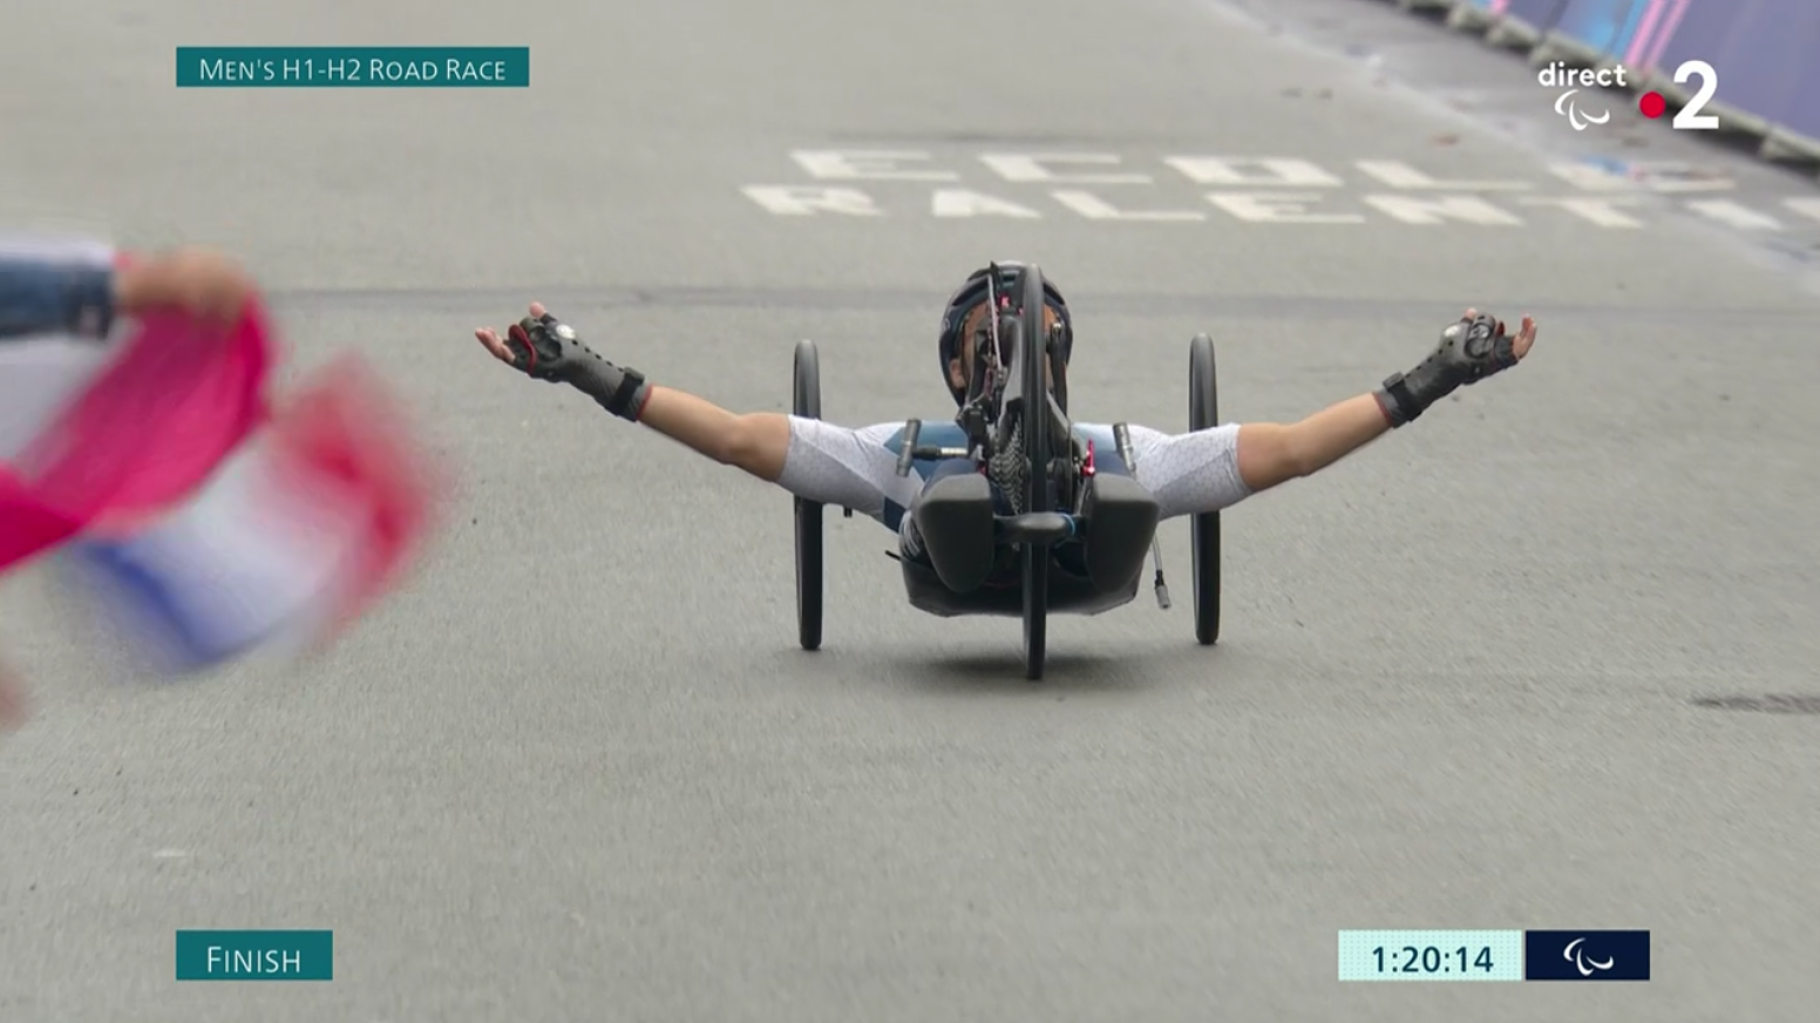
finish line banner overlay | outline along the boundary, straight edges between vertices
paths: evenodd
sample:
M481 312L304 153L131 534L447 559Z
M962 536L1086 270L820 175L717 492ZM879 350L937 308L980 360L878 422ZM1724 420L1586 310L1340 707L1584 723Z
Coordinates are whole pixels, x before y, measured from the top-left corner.
M330 981L333 977L333 931L323 930L179 930L175 932L175 980L180 981Z
M176 85L180 88L524 88L530 85L530 51L528 47L177 47L175 58Z

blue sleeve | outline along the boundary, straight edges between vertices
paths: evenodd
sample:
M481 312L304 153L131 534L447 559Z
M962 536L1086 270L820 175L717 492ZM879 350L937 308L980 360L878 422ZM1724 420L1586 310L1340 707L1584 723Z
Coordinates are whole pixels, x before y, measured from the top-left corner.
M58 334L100 339L107 337L114 318L114 266L112 260L92 250L10 247L0 243L0 342L37 335Z

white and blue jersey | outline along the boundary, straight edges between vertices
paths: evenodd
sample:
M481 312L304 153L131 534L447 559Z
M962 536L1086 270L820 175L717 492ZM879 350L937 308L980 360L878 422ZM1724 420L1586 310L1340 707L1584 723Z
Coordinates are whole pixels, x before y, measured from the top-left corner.
M778 484L796 496L869 516L893 531L901 532L908 511L941 462L916 460L907 477L896 474L904 439L904 423L880 424L853 430L820 420L791 417L789 450ZM1251 496L1239 473L1237 462L1238 425L1227 425L1175 435L1135 425L1128 428L1135 467L1128 467L1120 460L1111 425L1073 424L1077 436L1092 443L1098 471L1132 475L1158 502L1161 519L1219 511ZM950 422L923 425L917 445L933 447L964 447L967 439L959 426Z

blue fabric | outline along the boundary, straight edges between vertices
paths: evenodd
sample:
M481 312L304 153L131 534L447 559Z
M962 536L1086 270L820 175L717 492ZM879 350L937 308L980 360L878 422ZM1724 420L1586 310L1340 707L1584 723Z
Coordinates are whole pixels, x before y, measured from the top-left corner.
M91 543L78 548L76 554L107 575L117 590L115 596L134 606L151 619L152 628L161 641L164 655L174 662L171 666L183 670L190 670L225 659L236 651L206 636L201 624L183 613L176 596L160 579L131 556L127 545Z
M80 333L98 338L105 337L113 315L112 299L113 275L111 268L78 265L0 254L0 340L55 333Z

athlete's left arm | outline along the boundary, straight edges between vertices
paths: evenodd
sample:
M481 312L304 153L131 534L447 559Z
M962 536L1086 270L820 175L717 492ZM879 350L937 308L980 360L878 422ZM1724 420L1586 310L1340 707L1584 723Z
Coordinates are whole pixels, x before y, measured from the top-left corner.
M1157 498L1164 518L1220 511L1253 495L1322 470L1392 429L1389 417L1374 395L1365 394L1336 404L1293 424L1258 422L1226 425L1174 436L1135 426L1130 428L1137 481Z
M1428 406L1463 385L1505 369L1528 355L1538 334L1534 319L1525 315L1515 338L1505 337L1503 326L1469 309L1456 328L1450 328L1435 351L1409 374L1398 374L1382 389L1341 401L1296 422L1232 424L1176 436L1132 428L1136 479L1158 498L1164 517L1215 512L1254 494L1321 471L1417 416ZM1477 351L1465 329L1484 330L1478 337L1490 343Z
M1241 474L1238 455L1240 426L1230 424L1173 436L1150 428L1133 425L1128 428L1135 464L1132 468L1134 478L1158 501L1162 519L1218 511L1248 498L1255 490Z

